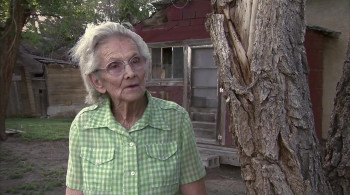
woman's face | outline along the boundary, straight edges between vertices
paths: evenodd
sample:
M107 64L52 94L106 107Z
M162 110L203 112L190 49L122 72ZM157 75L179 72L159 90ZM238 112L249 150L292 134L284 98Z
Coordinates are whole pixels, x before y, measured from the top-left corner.
M118 37L114 36L109 38L97 47L96 53L99 60L99 69L103 69L97 72L98 76L90 73L89 77L92 82L97 90L101 93L108 93L110 96L113 102L118 104L123 102L128 103L134 102L140 100L144 95L146 90L145 86L146 64L143 63L143 66L139 66L133 69L127 62L134 63L135 55L137 59L141 56L137 46L132 39L123 37ZM123 71L119 74L113 75L107 72L107 70L103 70L109 64L116 64L117 61L123 61L125 66Z

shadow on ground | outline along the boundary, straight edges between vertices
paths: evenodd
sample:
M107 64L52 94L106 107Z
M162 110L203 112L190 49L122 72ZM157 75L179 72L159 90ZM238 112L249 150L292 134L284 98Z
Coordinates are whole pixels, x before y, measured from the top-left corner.
M244 195L245 193L245 186L243 181L241 177L241 172L239 167L236 167L228 165L221 165L221 166L217 168L207 169L206 182L207 195Z
M27 141L17 137L10 137L6 142L0 142L0 195L5 194L37 194L60 195L64 194L65 188L65 179L68 155L68 140L52 141ZM207 169L206 181L207 195L238 195L245 194L245 187L240 174L240 168L226 165L222 165L218 168Z

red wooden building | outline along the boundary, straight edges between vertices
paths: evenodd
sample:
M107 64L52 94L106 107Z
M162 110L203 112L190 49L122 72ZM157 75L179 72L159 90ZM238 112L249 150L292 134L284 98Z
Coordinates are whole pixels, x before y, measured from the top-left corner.
M149 90L156 96L176 102L186 108L190 113L197 138L198 143L214 144L219 145L232 146L232 141L231 136L228 130L229 122L229 118L226 112L226 103L220 95L217 82L217 70L213 58L213 49L209 34L205 29L206 14L211 12L210 0L193 0L178 4L171 4L161 9L148 19L135 26L136 31L146 42L149 45L152 57L152 63L148 77L147 85ZM322 59L323 53L323 43L326 36L333 36L333 34L324 29L312 27L308 27L305 44L307 52L308 61L310 68L309 81L317 136L321 139L322 127L322 119L323 63Z

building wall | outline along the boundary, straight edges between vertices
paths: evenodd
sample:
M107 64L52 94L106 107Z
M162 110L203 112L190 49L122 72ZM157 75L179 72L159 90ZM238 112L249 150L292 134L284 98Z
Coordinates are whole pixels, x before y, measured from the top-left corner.
M36 77L34 72L28 72L32 70L31 69L30 64L26 64L26 66L16 64L14 71L10 88L9 97L6 115L8 117L27 117L46 116L47 101L46 100L46 88L45 79L41 77ZM32 93L29 93L31 89ZM24 72L27 71L27 73Z
M80 70L69 65L59 65L51 64L47 66L46 70L47 80L48 104L47 115L51 117L72 117L76 115L85 105L84 103L86 92L80 73Z
M171 6L156 13L153 17L142 22L135 26L136 32L143 38L146 43L162 43L171 42L176 45L181 45L182 41L197 40L207 40L211 37L205 28L206 14L211 12L210 0L191 0L184 8L180 9L174 6ZM147 88L153 96L164 99L176 102L180 105L184 106L183 97L184 90L183 81L176 81L175 84L170 80L163 80L161 81L148 81L148 86ZM186 4L175 4L180 7ZM157 86L152 83L162 83Z
M211 37L206 30L204 25L206 18L206 14L211 12L211 6L209 0L193 0L182 9L171 6L158 12L155 16L139 24L135 27L136 32L144 39L146 43L164 42L171 41L180 41L192 39L203 39ZM181 4L176 6L182 6Z
M21 66L16 65L14 71L12 79L11 87L10 88L9 99L7 107L7 111L6 116L9 117L27 117L31 116L29 101L29 98L27 88L23 67Z
M329 37L324 40L323 74L323 95L323 99L322 104L323 108L322 117L322 138L326 139L331 115L333 108L336 86L341 76L344 63L350 29L350 0L344 0L332 1L326 0L308 0L306 3L306 12L305 10L307 24L323 27L335 31L342 32L338 39Z
M171 101L175 102L180 105L183 106L183 86L150 86L146 89L149 90L153 97L155 97Z
M323 57L322 59L324 48L324 42L325 36L321 32L313 30L308 29L306 34L305 43L304 43L307 55L308 64L310 69L309 74L309 84L311 100L312 104L312 108L314 116L316 134L319 140L323 139L322 138L322 116L323 108L322 104L323 90Z

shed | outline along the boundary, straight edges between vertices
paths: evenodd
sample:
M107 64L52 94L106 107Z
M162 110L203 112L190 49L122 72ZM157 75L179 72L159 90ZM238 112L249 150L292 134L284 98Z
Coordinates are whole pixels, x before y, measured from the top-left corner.
M32 55L22 50L21 50L15 69L10 90L10 95L7 113L7 117L73 117L85 106L84 101L85 95L86 93L78 67L68 61L53 59Z
M45 65L45 73L47 92L48 107L47 108L47 115L50 117L74 117L80 110L86 106L84 103L86 92L80 72L79 68L71 63L73 62L40 57L34 58Z
M46 83L44 75L44 65L39 62L21 48L20 50L18 59L15 66L10 89L9 100L6 113L7 117L27 117L42 116L46 116L47 101L46 90Z

